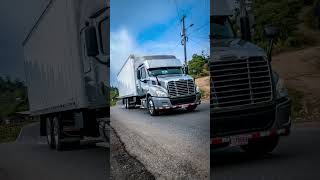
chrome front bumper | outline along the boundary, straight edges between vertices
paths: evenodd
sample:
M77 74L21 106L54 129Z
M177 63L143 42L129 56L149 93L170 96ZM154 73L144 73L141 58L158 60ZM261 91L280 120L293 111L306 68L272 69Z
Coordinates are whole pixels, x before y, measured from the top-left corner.
M170 99L171 98L165 97L152 97L153 103L154 101L155 109L160 110L170 109L179 108L185 108L192 105L197 105L201 103L201 97L200 92L193 96L196 96L195 101L186 103L181 103L173 105Z

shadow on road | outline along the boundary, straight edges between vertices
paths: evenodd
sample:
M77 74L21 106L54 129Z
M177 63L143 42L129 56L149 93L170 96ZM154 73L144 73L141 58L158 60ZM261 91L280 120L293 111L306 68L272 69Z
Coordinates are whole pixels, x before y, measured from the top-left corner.
M165 116L163 117L167 116L178 115L194 113L198 113L202 111L201 107L198 106L197 109L193 110L194 111L189 111L185 109L181 108L176 109L164 110L160 111L159 117L160 116ZM138 107L130 109L125 109L129 111L131 110L132 111L141 111L141 113L145 114L149 114L147 110L146 109L142 109ZM118 108L123 109L125 108L121 106L117 106L119 107Z
M264 163L274 163L282 161L286 161L295 155L288 153L279 153L275 152L260 156L251 155L240 150L240 148L232 148L234 149L226 150L211 150L210 157L210 163L211 167L215 168L235 166L239 166L247 164L254 164L259 162L259 164Z

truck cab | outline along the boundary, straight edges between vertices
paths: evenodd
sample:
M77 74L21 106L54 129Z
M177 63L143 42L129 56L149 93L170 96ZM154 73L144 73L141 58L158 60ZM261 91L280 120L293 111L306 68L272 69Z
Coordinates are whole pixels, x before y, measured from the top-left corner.
M291 101L288 95L288 92L278 74L272 70L271 61L271 53L266 53L263 49L252 43L237 36L231 23L230 17L233 13L227 9L227 5L224 1L216 0L214 9L211 15L211 47L210 70L211 94L210 100L211 126L211 149L234 146L241 146L244 151L256 153L264 153L271 152L277 145L280 136L289 134L291 125Z
M122 96L123 86L120 86L119 92L124 104L127 109L138 105L143 108L147 108L150 115L157 115L161 111L179 108L185 108L190 111L194 110L200 102L200 90L195 84L194 79L189 75L185 74L184 68L179 59L171 55L158 55L138 57L131 55L128 61L132 60L134 63L135 86L136 90L135 95L127 96L126 97ZM127 77L118 76L118 80L121 85L122 79Z

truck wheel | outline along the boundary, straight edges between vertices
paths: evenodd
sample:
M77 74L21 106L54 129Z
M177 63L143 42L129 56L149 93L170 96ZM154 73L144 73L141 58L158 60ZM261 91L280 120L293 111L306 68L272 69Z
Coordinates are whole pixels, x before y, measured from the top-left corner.
M62 136L61 138L62 133L62 131L61 133L62 127L61 122L58 117L54 117L53 120L53 128L54 142L56 150L61 151L62 149L62 141L61 143Z
M190 112L195 110L197 107L197 105L191 105L187 107L186 110Z
M54 147L53 131L52 123L52 119L48 117L46 119L46 131L47 143L52 150Z
M240 147L246 152L255 155L261 155L272 152L276 147L279 141L279 137L277 136L273 136L275 137L265 137L255 141L250 142L248 143L250 144L246 145Z
M153 98L148 98L148 102L147 105L148 111L151 116L155 116L159 114L159 113L155 108L154 103L152 99Z

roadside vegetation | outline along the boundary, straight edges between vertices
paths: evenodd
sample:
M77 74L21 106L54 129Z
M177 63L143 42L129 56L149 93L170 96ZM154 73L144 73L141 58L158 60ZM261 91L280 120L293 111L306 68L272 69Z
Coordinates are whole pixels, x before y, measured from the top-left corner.
M318 107L320 100L318 94L318 85L314 84L317 80L320 81L317 65L320 61L319 56L320 52L316 50L320 45L320 33L319 28L320 22L316 14L317 3L319 3L319 0L253 0L253 6L252 8L255 19L253 42L266 49L268 46L268 39L266 39L263 33L263 28L267 25L272 25L279 28L279 35L275 40L274 49L273 53L276 54L274 57L273 67L281 76L286 82L292 102L292 113L293 117L296 122L307 121L313 121L318 119L320 111Z
M0 76L0 123L4 121L5 118L10 118L8 117L14 116L15 113L20 111L24 111L28 110L27 92L26 87L23 82L17 79L13 81L8 77L4 78Z
M264 27L267 25L272 25L279 28L279 35L276 40L274 48L274 53L278 53L284 51L286 51L292 48L296 48L300 47L305 43L303 34L297 31L297 27L299 23L298 17L300 12L304 5L304 0L254 0L252 10L253 8L253 14L255 18L255 23L253 41L261 47L267 49L269 43L264 34Z
M16 123L5 124L1 124L0 127L0 143L3 143L15 141L16 139L19 135L22 128L26 125L37 121L30 119L26 119L25 121Z
M208 76L209 74L208 64L209 56L203 55L194 54L192 57L192 58L188 63L189 73L192 77L197 78Z
M27 92L26 87L23 82L17 79L13 81L8 77L4 78L0 76L0 143L5 142L14 141L19 134L22 127L27 124L34 121L30 120L27 118L18 117L17 112L26 111L28 110Z
M303 112L303 103L304 93L298 90L290 88L288 88L288 92L290 97L291 97L292 103L292 114L294 121L297 121L304 117Z
M117 88L116 87L112 87L111 85L110 92L110 102L111 106L115 106L118 99L116 98L119 96L119 92Z
M195 54L191 57L193 58L188 62L189 73L193 78L194 76L197 85L200 89L202 95L201 98L207 100L209 99L210 95L210 86L209 69L208 62L209 58L210 57L203 54L201 55Z

